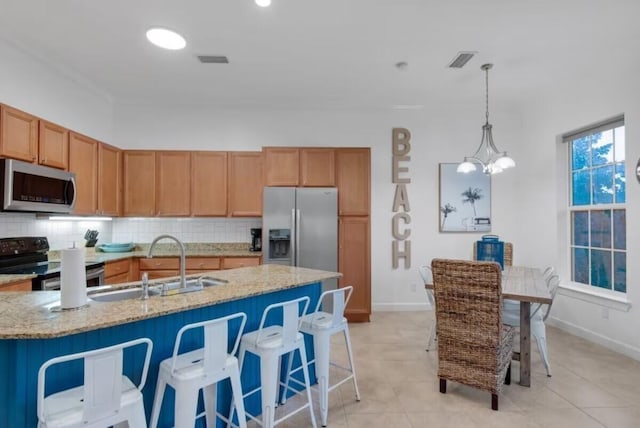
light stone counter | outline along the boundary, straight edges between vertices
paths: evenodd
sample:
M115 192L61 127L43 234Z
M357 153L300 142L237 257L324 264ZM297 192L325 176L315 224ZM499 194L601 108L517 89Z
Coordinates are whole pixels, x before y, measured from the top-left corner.
M160 296L152 296L146 301L135 299L112 302L99 302L90 300L88 306L77 310L63 311L52 311L51 308L60 305L60 291L12 292L0 292L0 339L38 339L59 337L161 316L169 314L292 288L341 276L340 273L277 265L261 265L236 269L212 271L208 276L228 281L227 284L207 287L201 291L164 297ZM141 284L136 283L120 284L111 288L125 288ZM165 279L150 281L150 284L166 281ZM192 275L188 277L198 277L202 275Z
M186 257L260 257L262 252L254 252L249 250L250 243L185 243ZM111 253L103 252L98 249L87 249L85 257L86 261L107 262L119 260L132 257L137 257L146 258L150 244L136 244L133 251L118 253ZM161 242L155 245L153 257L177 257L181 255L177 244ZM59 260L60 256L60 251L49 251L49 261Z
M33 274L0 274L0 285L9 284L7 283L17 282L25 280L29 280L35 277L37 275Z
M186 253L186 257L260 257L263 253L249 251L249 243L185 243ZM93 248L87 248L85 259L88 262L103 262L105 263L129 258L133 257L146 258L148 253L149 244L136 244L134 250L129 252L115 253L110 253L102 252ZM177 245L170 243L158 243L154 249L154 257L178 257L180 253ZM34 274L0 274L0 285L7 284L13 282L31 279L37 275ZM48 253L49 261L60 261L60 250L53 250Z

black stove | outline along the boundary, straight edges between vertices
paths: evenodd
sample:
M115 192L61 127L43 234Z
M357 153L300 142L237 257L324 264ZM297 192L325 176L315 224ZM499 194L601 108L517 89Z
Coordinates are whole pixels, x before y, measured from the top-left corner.
M49 247L47 237L18 237L16 238L0 238L0 274L33 274L37 275L32 281L32 290L52 290L59 289L60 283L60 262L49 262L47 254ZM86 262L87 286L103 285L104 280L104 262Z

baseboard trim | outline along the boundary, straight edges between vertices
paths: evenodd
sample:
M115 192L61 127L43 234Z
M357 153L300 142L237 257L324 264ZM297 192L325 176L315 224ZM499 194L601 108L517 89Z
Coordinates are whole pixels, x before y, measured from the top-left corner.
M372 306L373 311L387 312L418 311L423 311L430 310L431 306L427 303L373 303Z
M607 337L584 328L575 324L552 317L547 320L548 324L574 335L598 344L607 348L636 360L640 361L640 349Z

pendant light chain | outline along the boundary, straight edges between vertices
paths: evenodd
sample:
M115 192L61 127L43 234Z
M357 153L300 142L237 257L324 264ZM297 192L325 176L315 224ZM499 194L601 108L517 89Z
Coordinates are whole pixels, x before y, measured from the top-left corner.
M486 122L488 125L489 121L489 90L488 71L490 67L484 67L485 71L486 95Z

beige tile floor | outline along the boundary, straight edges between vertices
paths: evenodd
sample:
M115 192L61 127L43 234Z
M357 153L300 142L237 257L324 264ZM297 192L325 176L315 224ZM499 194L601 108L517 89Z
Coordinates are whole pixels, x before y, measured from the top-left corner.
M496 412L490 409L490 394L449 382L447 394L440 394L438 388L436 350L425 352L427 328L433 320L433 312L376 312L370 323L350 324L361 398L357 403L352 383L345 384L331 393L328 426L338 428L509 427L553 427L572 428L608 427L613 428L640 427L640 362L631 359L554 328L547 328L548 341L553 377L547 377L535 343L532 347L532 387L526 388L519 386L518 363L514 363L512 384L505 387L500 397L500 410ZM311 426L308 411L303 411L277 426L302 428ZM346 363L346 352L342 340L335 336L332 345L333 358ZM278 409L279 414L303 402L296 397ZM320 427L316 397L316 416Z

